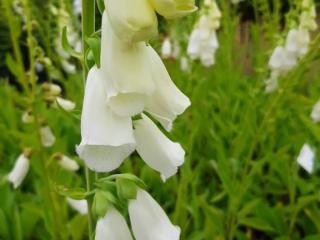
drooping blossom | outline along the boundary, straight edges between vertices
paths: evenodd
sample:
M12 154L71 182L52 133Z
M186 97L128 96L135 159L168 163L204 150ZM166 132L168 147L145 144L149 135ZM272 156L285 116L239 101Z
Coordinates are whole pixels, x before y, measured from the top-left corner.
M50 127L48 126L44 126L40 128L40 132L41 142L44 147L50 147L55 144L56 139Z
M310 174L313 172L314 168L315 156L315 152L311 147L309 144L304 144L302 147L302 148L298 157L297 158L297 163L305 170Z
M166 37L162 43L161 50L161 55L163 59L167 59L171 57L172 55L172 46L170 38Z
M72 159L67 156L63 155L59 156L58 160L58 164L64 169L68 171L75 171L79 170L80 166L79 165L76 161Z
M56 97L56 101L59 106L60 107L66 111L73 111L75 109L76 105L75 103L71 101L60 97Z
M30 161L27 156L23 153L17 159L13 168L10 173L9 173L7 178L9 182L13 184L13 186L15 189L19 187L20 186L27 175L30 167Z
M67 197L66 200L70 207L76 211L80 214L82 215L86 215L88 212L88 205L87 200L78 200Z

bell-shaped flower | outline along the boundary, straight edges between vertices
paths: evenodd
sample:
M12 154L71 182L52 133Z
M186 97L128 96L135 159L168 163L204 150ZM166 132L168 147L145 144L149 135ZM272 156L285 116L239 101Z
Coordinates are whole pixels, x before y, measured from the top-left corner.
M104 13L102 23L101 61L101 69L108 99L107 100L109 106L118 116L132 116L141 113L144 107L145 99L153 93L155 87L149 67L149 63L148 48L144 42L135 43L131 44L125 43L116 37L111 28L106 13Z
M17 159L13 168L7 177L8 181L12 183L15 189L19 187L27 175L28 171L29 171L30 165L29 159L24 155L26 154L21 154Z
M67 202L72 209L78 212L78 213L82 215L86 215L88 212L88 205L87 200L79 200L73 199L68 197L67 199L66 197Z
M56 139L50 127L48 126L42 126L40 130L41 142L44 147L49 147L53 146L56 140Z
M309 31L308 31L304 29L291 29L288 33L286 40L286 44L285 47L287 51L292 53L298 57L300 57L306 54L307 53L310 41L310 36Z
M135 42L146 41L153 37L157 35L158 31L157 29L158 25L156 13L155 12L148 0L105 0L106 11L108 15L110 22L114 32L117 36L122 41L130 43Z
M152 47L148 47L149 57L151 65L151 69L153 80L156 85L156 89L154 93L146 102L145 111L149 112L154 118L158 120L167 131L170 131L172 127L172 123L178 115L182 114L185 110L191 104L189 98L182 93L175 85L171 79L161 59L156 52Z
M132 228L135 238L139 240L178 240L180 236L180 228L172 224L170 220L164 211L154 199L145 191L138 188L136 200L129 200L129 214Z
M308 144L304 144L297 159L298 164L310 174L312 173L314 169L315 153L313 149Z
M191 59L194 60L200 57L201 47L200 41L201 37L200 36L201 32L199 28L195 28L192 32L189 38L188 46L187 51L188 54Z
M60 156L58 160L58 164L64 169L68 171L75 171L79 170L80 167L78 163L74 160L64 155Z
M104 80L101 76L101 72L95 65L88 73L81 119L81 132L82 140L79 146L77 146L77 152L81 158L85 161L88 167L98 172L106 172L111 171L119 167L123 160L133 152L135 148L135 141L133 135L132 122L130 117L120 117L113 113L107 104L107 97L104 88Z
M31 110L27 110L22 114L21 121L24 123L29 124L34 122L34 120L35 120Z
M279 72L280 73L285 73L292 69L297 63L297 59L295 55L292 53L287 51L284 47L280 46L278 46L274 51L269 61L269 65L271 69Z
M312 120L316 123L320 122L320 99L314 106L312 110L311 115Z
M129 229L125 219L124 218L115 208L111 207L103 218L100 218L97 223L96 228L95 240L132 240L132 237Z
M303 11L300 16L300 23L299 27L307 30L314 31L316 30L318 26L317 27L316 14L316 10L314 6L313 6L308 9Z
M171 42L169 38L165 38L162 44L161 50L161 54L162 58L166 59L171 57L172 55L172 46Z
M278 89L278 81L279 73L277 71L273 71L272 70L271 75L266 81L265 79L265 92L267 93L271 93Z
M166 18L170 19L184 16L197 10L197 8L195 5L195 1L193 0L150 0L151 3L154 8L157 12L159 14Z
M74 110L76 106L77 105L73 102L69 100L59 97L57 97L56 100L57 104L63 109L64 109L64 110L69 112Z
M42 88L44 92L48 95L53 96L57 96L61 94L62 90L60 86L56 84L52 83L44 83L43 85L42 83Z
M160 173L161 177L164 181L168 178L177 173L178 167L182 165L184 161L185 152L180 144L173 142L164 135L158 128L146 115L142 114L142 119L134 121L134 128L135 126L134 134L136 141L136 149L138 153L145 162L152 168Z

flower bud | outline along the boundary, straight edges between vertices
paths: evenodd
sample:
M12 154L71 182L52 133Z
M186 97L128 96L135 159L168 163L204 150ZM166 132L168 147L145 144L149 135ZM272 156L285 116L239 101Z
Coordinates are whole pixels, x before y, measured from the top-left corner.
M195 1L193 0L150 0L154 8L158 13L166 18L170 19L184 16L197 10L197 8L195 5Z
M8 181L12 183L15 189L19 187L25 178L28 172L30 167L30 163L29 160L25 154L21 154L16 161L14 167L8 176Z
M146 41L155 36L158 32L157 28L158 24L156 15L153 9L148 0L105 0L106 11L108 15L109 20L114 32L121 41L129 42L133 42Z

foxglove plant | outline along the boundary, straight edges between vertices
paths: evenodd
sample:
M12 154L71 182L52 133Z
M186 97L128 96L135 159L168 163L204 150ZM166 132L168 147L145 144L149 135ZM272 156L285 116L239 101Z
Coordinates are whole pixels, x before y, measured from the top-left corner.
M77 147L77 152L79 156L91 170L98 172L109 172L118 168L125 159L135 150L150 167L159 172L164 181L176 173L179 166L183 165L185 152L180 144L173 142L165 136L151 118L158 122L167 131L171 131L173 123L177 116L183 113L190 104L190 100L177 88L171 79L160 57L147 41L157 35L158 29L157 13L167 18L174 18L183 16L196 10L193 0L105 0L105 8L102 13L101 42L100 60L88 70L81 120L81 142ZM163 211L145 191L141 189L141 180L129 174L122 174L108 177L97 182L98 189L94 192L93 210L95 214L99 219L96 228L96 239L103 239L107 236L111 239L132 239L124 218L116 209L119 208L117 198L128 203L131 222L135 238L142 240L149 239L174 240L179 238L180 230L171 224L168 218ZM109 182L116 179L117 196L114 196L114 183ZM145 230L151 221L154 225L154 229ZM110 187L109 191L105 191L105 183ZM156 229L161 229L161 232L156 233ZM84 26L83 33L87 30Z
M265 90L266 93L270 93L275 91L278 87L278 78L287 74L287 72L296 66L298 62L308 51L310 40L310 31L314 31L317 27L316 20L316 13L314 4L312 0L303 0L302 5L302 12L299 19L299 27L290 29L285 40L285 44L277 46L273 52L271 56L269 61L269 65L271 72L270 76L265 82L266 85Z

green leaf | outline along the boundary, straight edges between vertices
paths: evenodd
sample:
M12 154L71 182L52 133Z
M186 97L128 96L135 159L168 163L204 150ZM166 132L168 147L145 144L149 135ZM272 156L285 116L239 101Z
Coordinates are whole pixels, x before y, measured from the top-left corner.
M80 60L82 60L82 54L78 52L75 51L70 44L67 37L67 27L65 26L62 31L62 36L61 41L63 49L69 54L74 57Z
M90 48L93 56L94 61L98 68L100 68L100 54L101 44L101 40L98 36L94 36L86 39L86 41Z
M109 176L105 178L102 178L98 180L99 182L110 181L120 178L125 179L132 181L138 185L139 187L144 188L146 187L146 185L141 179L136 176L132 174L124 173L126 174L116 174Z
M105 216L106 213L110 205L117 205L117 199L112 193L104 191L99 190L97 191L96 191L93 202L93 207L92 205L93 211L93 212L98 218L101 217Z
M105 9L104 0L97 0L96 3L97 1L97 5L100 13L103 14L103 13Z
M20 76L19 75L19 71L16 70L20 67L18 67L16 61L13 59L11 54L6 54L6 64L11 73L16 77Z
M243 218L239 219L239 224L242 225L253 228L254 229L271 232L273 232L275 231L274 228L265 221L259 218L253 217L246 217L248 218Z
M70 189L63 186L56 186L56 190L60 195L72 198L73 199L80 200L85 199L92 194L94 193L92 192L87 192L85 189L81 188L72 188Z

